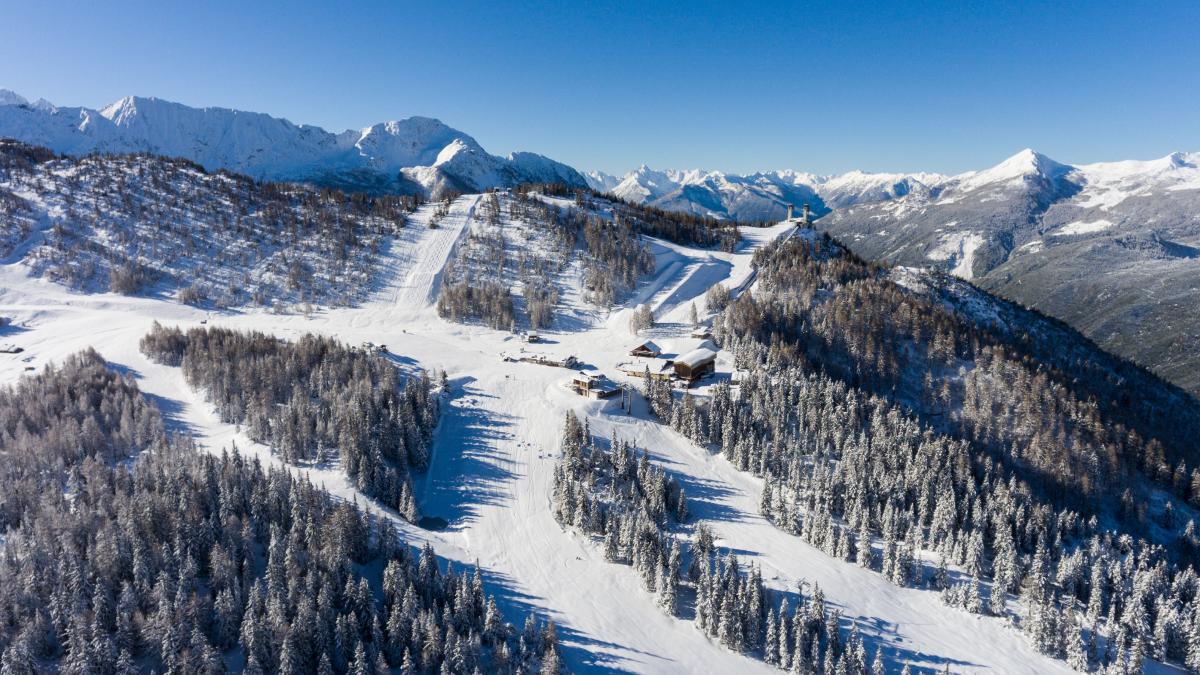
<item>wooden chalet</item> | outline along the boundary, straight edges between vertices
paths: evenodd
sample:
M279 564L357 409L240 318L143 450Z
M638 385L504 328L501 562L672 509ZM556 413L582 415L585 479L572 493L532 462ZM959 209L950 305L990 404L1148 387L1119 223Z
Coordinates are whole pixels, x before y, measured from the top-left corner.
M685 354L675 359L674 364L675 375L681 379L691 382L699 379L714 372L717 352L709 348L701 347Z
M633 348L630 352L630 356L645 358L657 358L662 354L662 350L657 344L652 341L646 341Z

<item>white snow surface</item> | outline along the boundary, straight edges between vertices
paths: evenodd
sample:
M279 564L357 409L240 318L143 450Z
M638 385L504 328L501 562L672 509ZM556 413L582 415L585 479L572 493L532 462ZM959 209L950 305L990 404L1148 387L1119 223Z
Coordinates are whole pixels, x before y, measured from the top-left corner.
M616 433L637 443L685 485L694 517L714 526L720 546L734 549L746 562L760 565L768 585L794 591L800 578L821 584L829 601L860 627L872 650L879 646L898 673L901 661L937 670L948 664L954 672L1067 673L1066 664L1037 655L1018 631L1000 619L970 615L943 605L935 592L894 587L879 575L833 559L772 526L757 513L762 482L649 419L639 400L632 415L622 414L615 403L584 400L565 389L571 370L502 361L500 353L521 347L509 333L439 320L432 304L442 267L471 220L477 196L460 197L438 229L411 226L387 250L387 279L371 301L357 308L317 311L307 318L252 311L216 314L157 299L70 292L53 283L28 277L23 265L0 264L0 310L20 327L6 338L27 351L0 359L0 382L15 382L29 365L39 368L89 346L136 378L141 389L161 403L169 425L196 435L204 447L213 452L232 444L277 465L267 449L218 419L212 406L187 386L179 369L151 363L136 347L154 320L190 328L206 318L210 326L262 330L290 340L310 331L351 343L387 344L402 366L447 370L450 382L429 472L416 482L421 513L450 521L445 531L426 531L404 523L357 494L337 467L297 467L340 497L352 498L394 520L410 543L431 542L438 554L459 564L481 563L488 584L513 622L531 610L558 621L567 665L577 672L726 673L773 672L773 667L719 647L689 622L664 615L630 567L606 563L600 545L559 527L551 516L551 488L563 415L568 409L587 417L594 434ZM742 247L731 255L656 242L656 254L669 261L613 319L572 333L543 330L543 352L574 355L615 380L629 382L614 369L631 347L649 337L671 351L691 349L685 316L693 300L703 312L703 292L716 281L742 292L755 282L749 258L757 245L798 232L786 225L746 231ZM644 301L661 311L657 327L641 337L630 334L624 315Z
M1155 160L1143 161L1136 160L1082 165L1077 168L1085 182L1085 190L1078 202L1079 206L1107 209L1114 207L1130 196L1153 195L1157 191L1200 190L1200 153L1185 153L1177 152Z
M972 278L975 252L984 242L984 238L977 232L949 232L942 235L939 245L927 254L928 259L935 261L948 261L952 262L951 273L961 278L968 280Z
M1111 221L1101 219L1096 221L1086 222L1078 221L1069 223L1060 227L1049 233L1052 236L1065 236L1096 233L1109 229L1114 225Z

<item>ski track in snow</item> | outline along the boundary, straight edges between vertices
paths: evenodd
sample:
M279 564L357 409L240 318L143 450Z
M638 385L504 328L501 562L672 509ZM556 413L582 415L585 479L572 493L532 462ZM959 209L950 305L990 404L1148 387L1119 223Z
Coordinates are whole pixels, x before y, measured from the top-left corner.
M426 227L432 206L420 210L387 250L386 274L372 300L359 308L320 310L308 317L255 311L215 313L160 300L104 294L81 295L43 280L28 278L20 264L0 265L0 314L14 317L19 327L6 331L4 340L27 348L21 355L0 355L0 382L13 382L26 371L92 346L116 367L136 377L142 390L159 404L171 429L193 433L206 450L217 452L231 444L271 465L282 465L266 447L252 442L233 425L221 422L202 394L188 388L179 369L152 363L138 351L138 341L155 320L188 328L208 318L208 325L263 330L292 340L307 332L325 333L352 345L367 340L387 345L400 366L447 370L449 381L429 472L416 478L422 515L446 518L449 528L430 532L400 521L393 512L361 498L336 466L291 467L334 492L392 520L411 544L431 543L439 555L459 565L481 564L489 591L495 593L509 621L518 622L529 610L558 622L567 666L580 672L780 672L760 661L728 651L708 639L690 622L664 615L631 567L607 563L597 543L561 529L551 516L551 487L564 411L586 415L597 436L615 432L637 443L684 483L696 517L711 522L723 546L762 568L767 584L793 593L800 578L820 583L828 600L859 626L872 649L881 647L897 673L896 657L927 668L1014 673L1067 672L1066 664L1036 655L1022 635L998 619L975 616L943 606L934 592L893 587L876 574L832 559L767 523L756 511L762 483L648 419L639 400L633 416L620 413L615 402L585 401L566 390L569 370L500 360L501 351L513 349L510 334L440 321L432 307L441 270L471 218L478 196L457 199L437 230ZM630 301L656 303L664 321L680 321L693 300L701 310L708 285L720 281L739 291L754 282L749 256L757 246L795 231L790 225L744 232L746 241L737 253L698 251L658 241L673 260ZM542 332L549 340L536 351L574 355L611 375L635 340L625 321L611 320L589 330L570 333Z

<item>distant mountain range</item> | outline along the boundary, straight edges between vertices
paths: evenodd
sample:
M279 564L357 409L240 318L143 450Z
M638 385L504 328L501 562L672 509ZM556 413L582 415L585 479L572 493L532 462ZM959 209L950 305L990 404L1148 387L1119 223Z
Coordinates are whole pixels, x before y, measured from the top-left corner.
M210 170L224 169L263 179L297 181L369 191L436 194L449 190L468 192L529 182L559 182L582 187L587 183L576 170L537 154L520 152L501 157L489 154L472 137L431 118L413 117L335 134L315 126L295 124L269 115L222 108L196 108L155 98L127 97L98 110L80 107L59 107L43 100L31 103L14 92L0 89L0 135L44 147L66 154L145 152L190 159Z
M585 175L590 187L636 203L720 218L747 221L776 221L785 217L788 203L798 207L808 202L816 215L864 201L877 201L896 198L945 179L939 174L899 174L852 172L834 176L825 176L788 170L743 174L696 170L681 171L675 170L657 171L643 166L621 178L600 172L591 172Z

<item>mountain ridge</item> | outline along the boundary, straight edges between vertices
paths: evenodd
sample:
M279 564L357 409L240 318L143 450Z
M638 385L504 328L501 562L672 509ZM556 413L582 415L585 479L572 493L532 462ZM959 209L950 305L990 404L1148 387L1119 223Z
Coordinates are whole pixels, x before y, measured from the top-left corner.
M991 167L954 174L930 172L871 172L853 170L837 174L819 174L788 169L739 174L705 169L654 169L644 164L621 176L593 170L584 174L590 188L636 202L694 212L720 218L751 220L782 218L785 214L791 198L808 198L817 215L857 204L891 201L915 194L940 195L949 190L960 192L1010 182L1017 178L1040 176L1052 182L1072 176L1081 177L1102 173L1149 171L1155 169L1161 172L1193 166L1200 154L1177 151L1162 158L1081 164L1063 163L1031 148L1025 148ZM689 204L679 202L685 188L706 192L707 196ZM702 204L717 205L704 211Z
M226 169L261 179L309 182L374 192L421 192L431 196L449 189L479 191L494 187L508 187L525 182L559 182L578 187L587 185L583 176L569 166L534 153L516 152L504 157L489 154L474 138L431 117L409 117L336 133L312 125L298 124L266 114L219 107L198 108L153 97L127 96L101 108L59 107L42 101L32 104L15 92L0 89L0 135L68 154L148 152L192 160L210 170Z

